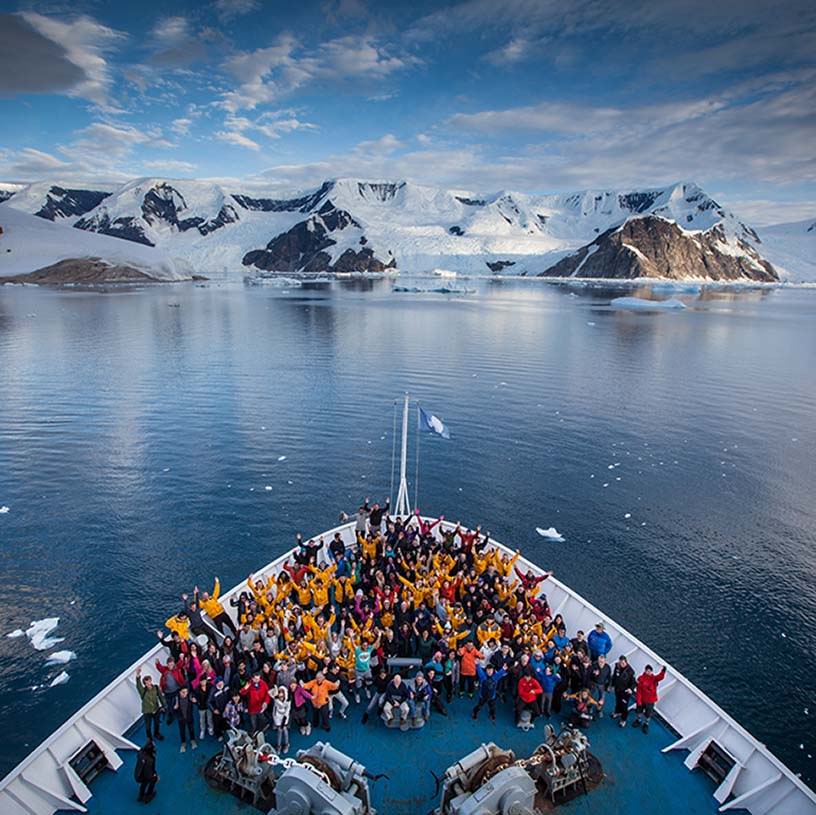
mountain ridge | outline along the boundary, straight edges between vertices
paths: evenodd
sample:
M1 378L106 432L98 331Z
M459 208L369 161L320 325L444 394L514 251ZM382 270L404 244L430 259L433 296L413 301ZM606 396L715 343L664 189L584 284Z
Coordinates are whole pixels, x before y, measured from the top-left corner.
M418 274L440 267L467 274L544 275L561 261L593 243L598 236L633 219L654 216L675 223L680 231L662 235L667 242L719 230L708 243L709 265L684 269L683 275L713 279L708 268L732 266L725 258L737 255L746 259L742 267L748 280L758 261L774 264L765 254L761 232L742 221L692 181L628 190L585 190L573 193L537 195L507 190L485 193L456 188L448 189L401 180L339 177L290 195L249 193L210 181L143 177L111 189L92 189L39 182L13 191L0 207L17 209L70 226L161 249L205 274L310 273L382 273L391 270ZM785 270L797 264L792 254L786 254ZM591 266L601 277L610 275L595 262Z

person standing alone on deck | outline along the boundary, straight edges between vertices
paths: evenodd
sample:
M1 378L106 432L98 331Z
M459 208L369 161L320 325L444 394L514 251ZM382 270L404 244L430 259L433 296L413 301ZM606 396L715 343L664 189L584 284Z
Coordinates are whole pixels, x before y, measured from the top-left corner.
M155 796L155 786L159 779L156 769L156 755L155 744L149 737L144 746L139 750L134 771L134 779L140 785L138 798L138 802L149 803Z
M649 724L655 705L658 700L657 686L665 677L666 669L663 665L660 674L654 675L652 665L646 665L644 672L637 678L636 707L636 717L633 723L633 727L639 727L641 723L641 717L644 717L642 728L644 734L648 733Z

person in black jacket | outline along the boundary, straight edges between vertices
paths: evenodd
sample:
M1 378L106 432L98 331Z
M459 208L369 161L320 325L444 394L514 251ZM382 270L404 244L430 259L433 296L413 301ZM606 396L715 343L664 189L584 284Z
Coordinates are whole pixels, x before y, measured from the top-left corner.
M605 695L610 686L612 673L604 655L600 655L597 660L592 665L589 674L589 681L587 686L591 695L599 704L592 708L593 718L602 718Z
M180 752L186 752L188 741L194 751L197 747L197 743L195 739L193 710L194 706L194 699L190 696L188 687L184 686L180 690L179 694L175 702L174 714L178 724L181 744L180 748Z
M138 802L149 803L155 796L155 786L159 779L156 769L156 752L155 745L152 739L148 739L143 747L139 750L134 771L134 777L139 786Z
M627 658L621 654L612 673L611 686L615 693L615 712L611 715L613 719L620 719L619 726L625 728L628 715L629 705L632 699L632 695L636 687L636 679L634 671L628 663Z

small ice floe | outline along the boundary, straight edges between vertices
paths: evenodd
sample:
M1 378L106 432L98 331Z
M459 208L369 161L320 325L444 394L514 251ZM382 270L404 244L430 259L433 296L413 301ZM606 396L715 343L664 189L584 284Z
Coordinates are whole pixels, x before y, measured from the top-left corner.
M809 715L809 708L805 707L803 712L804 712L805 715Z
M0 506L0 514L7 514L10 510L11 509L7 506Z
M18 638L24 636L25 632L23 630L18 628L10 632L5 636L8 638Z
M286 460L287 457L284 455L282 455L277 458L278 459L276 460L280 462Z
M653 300L630 296L614 298L610 303L613 308L627 310L642 310L646 311L655 310L680 310L686 308L685 304L678 300L672 298L664 300Z
M627 519L631 518L631 513L625 513L624 518Z
M48 637L48 634L58 626L59 622L59 617L54 618L46 618L41 620L33 621L25 633L36 650L48 650L58 643L65 639Z
M787 637L786 633L782 632L781 635L782 638L787 638Z
M272 490L272 486L270 485L266 485L265 487L265 491L267 491L271 492Z
M611 470L614 469L614 464L609 464L611 465L608 465L607 469Z
M266 430L266 427L265 426L261 426L261 430L264 431Z
M49 655L46 662L46 665L66 664L77 657L76 653L69 650L60 650L62 651L57 651Z
M604 483L603 486L605 488L609 486L609 485L608 481L607 483Z
M70 675L65 671L63 671L57 676L49 683L49 687L53 687L67 683L69 681Z
M549 540L557 542L564 542L564 538L553 526L546 529L537 527L536 532L541 536Z
M589 321L585 324L588 324L586 325L592 327L596 326L596 323L593 321Z
M167 468L163 468L163 472L165 472L165 473L170 471L170 469L168 466Z
M32 692L35 691L41 687L41 686L37 684L32 686L31 687L30 689Z
M76 604L76 600L74 599L75 600L71 600L69 604L70 605L72 606Z

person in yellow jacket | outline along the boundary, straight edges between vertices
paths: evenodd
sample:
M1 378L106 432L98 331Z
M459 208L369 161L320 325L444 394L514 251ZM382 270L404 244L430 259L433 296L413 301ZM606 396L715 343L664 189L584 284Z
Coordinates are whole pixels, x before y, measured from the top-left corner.
M202 593L200 600L200 606L215 624L223 635L227 635L225 628L229 631L234 638L237 638L237 630L232 620L219 600L221 587L219 578L216 576L215 578L213 591L211 595L206 592Z
M165 623L165 627L172 632L177 632L183 641L188 641L190 638L190 621L188 616L182 612L169 618Z
M492 619L487 619L478 625L476 632L478 643L480 647L490 640L494 638L498 643L501 639L501 630L498 624Z
M328 640L330 630L336 620L336 616L333 609L327 622L322 613L315 617L309 612L304 612L303 619L304 627L315 642Z
M494 557L494 564L497 570L504 578L508 578L511 575L513 568L520 557L520 550L516 550L515 554L511 558L501 552L498 548L493 551Z

